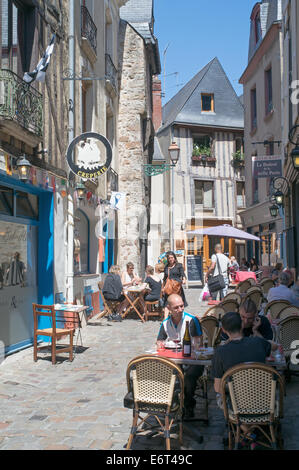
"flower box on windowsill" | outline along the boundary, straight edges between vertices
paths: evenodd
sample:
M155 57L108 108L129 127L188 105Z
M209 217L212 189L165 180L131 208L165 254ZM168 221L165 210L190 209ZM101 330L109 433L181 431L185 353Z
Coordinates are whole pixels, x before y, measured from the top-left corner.
M209 156L205 154L201 154L203 155L192 155L192 162L195 162L200 164L203 165L207 164L214 165L216 161L216 158L212 156Z
M232 160L232 164L235 169L239 169L244 168L245 164L245 163L244 159L239 159L235 158Z

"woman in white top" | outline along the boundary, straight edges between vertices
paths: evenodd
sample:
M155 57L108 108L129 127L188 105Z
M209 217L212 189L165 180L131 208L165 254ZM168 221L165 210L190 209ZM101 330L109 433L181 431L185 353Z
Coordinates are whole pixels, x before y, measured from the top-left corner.
M126 268L127 266L127 270L123 272L121 277L123 288L128 287L139 284L141 281L141 279L137 276L135 275L134 270L134 265L132 262L128 262Z

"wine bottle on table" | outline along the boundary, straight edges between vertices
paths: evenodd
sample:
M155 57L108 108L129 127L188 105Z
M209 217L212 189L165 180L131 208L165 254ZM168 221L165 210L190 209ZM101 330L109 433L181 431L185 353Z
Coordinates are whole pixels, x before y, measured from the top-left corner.
M186 321L186 327L184 336L183 341L183 356L186 357L190 357L191 355L191 339L189 329L189 321Z

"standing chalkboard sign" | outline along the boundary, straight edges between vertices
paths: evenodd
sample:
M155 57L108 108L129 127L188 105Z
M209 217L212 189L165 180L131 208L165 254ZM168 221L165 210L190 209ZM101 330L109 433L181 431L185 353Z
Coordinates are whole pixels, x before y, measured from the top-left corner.
M190 255L186 257L187 259L186 268L187 266L187 275L188 283L203 283L203 267L202 256L196 255Z

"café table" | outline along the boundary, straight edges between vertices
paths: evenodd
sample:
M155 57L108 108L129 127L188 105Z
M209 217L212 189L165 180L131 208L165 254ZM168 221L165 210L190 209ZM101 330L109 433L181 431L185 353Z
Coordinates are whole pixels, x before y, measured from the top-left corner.
M82 325L82 321L84 313L89 307L84 305L64 304L54 304L54 308L56 313L56 321L59 322L64 323L65 327L70 328L74 327L74 329L78 328L79 331L75 347L75 352L77 348L77 342L80 335L81 345L82 347L83 345L81 331ZM81 313L81 318L80 316Z
M129 305L125 311L122 315L122 319L123 317L124 319L133 308L137 314L140 318L142 322L145 322L144 317L144 312L140 313L140 306L143 310L143 306L141 302L141 299L145 290L149 290L149 288L148 284L144 283L136 286L132 286L123 291L123 293L125 297L129 304ZM139 303L139 309L137 308Z

